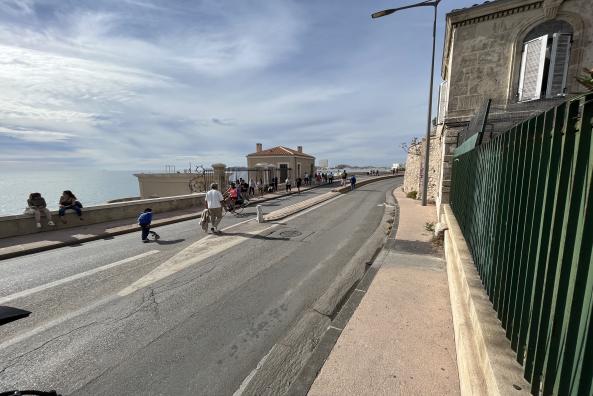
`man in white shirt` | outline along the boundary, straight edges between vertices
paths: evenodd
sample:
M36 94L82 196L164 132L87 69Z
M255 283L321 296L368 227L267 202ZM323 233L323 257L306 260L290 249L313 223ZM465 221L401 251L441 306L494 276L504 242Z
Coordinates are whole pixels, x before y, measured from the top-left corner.
M206 194L205 198L212 225L211 230L213 233L218 232L218 226L222 218L222 207L224 199L223 195L218 191L218 187L217 183L212 183L211 188Z

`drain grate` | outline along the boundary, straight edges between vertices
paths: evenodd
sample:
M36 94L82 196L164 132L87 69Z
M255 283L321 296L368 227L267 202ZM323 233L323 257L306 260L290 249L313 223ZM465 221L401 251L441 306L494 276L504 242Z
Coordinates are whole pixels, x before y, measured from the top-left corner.
M302 233L298 231L294 230L289 230L280 232L281 237L293 238L291 237L296 237L302 235Z

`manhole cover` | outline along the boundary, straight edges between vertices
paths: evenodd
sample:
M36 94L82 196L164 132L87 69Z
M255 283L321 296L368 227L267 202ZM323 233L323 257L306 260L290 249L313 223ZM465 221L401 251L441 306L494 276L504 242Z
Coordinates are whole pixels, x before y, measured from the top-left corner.
M290 237L296 237L302 235L302 233L298 231L294 230L288 230L286 231L279 232L282 237L292 238Z

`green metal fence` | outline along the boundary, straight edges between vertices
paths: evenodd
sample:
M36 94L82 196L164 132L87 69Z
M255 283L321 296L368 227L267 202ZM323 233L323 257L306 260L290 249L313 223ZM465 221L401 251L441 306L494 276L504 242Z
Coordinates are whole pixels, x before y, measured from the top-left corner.
M487 143L474 148L460 147L455 153L452 174L451 206L470 248L481 279L519 362L524 368L524 376L532 385L532 395L593 395L593 193L592 189L593 167L593 93L569 101L518 125Z

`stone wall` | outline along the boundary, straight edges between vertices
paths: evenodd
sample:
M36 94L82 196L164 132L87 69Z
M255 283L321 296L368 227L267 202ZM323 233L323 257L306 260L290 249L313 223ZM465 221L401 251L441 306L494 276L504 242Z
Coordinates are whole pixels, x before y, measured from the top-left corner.
M198 175L193 173L166 173L146 174L143 173L135 175L138 179L140 194L141 198L145 199L150 198L165 197L189 194L193 191L190 190L190 181Z
M406 193L416 191L418 200L422 198L422 186L423 170L425 154L425 139L418 143L412 144L408 150L408 155L406 161L406 169L404 177L403 191ZM436 202L439 190L441 174L442 146L440 136L431 136L429 164L429 172L427 202Z
M408 150L408 154L406 159L404 179L403 186L403 190L405 193L409 193L413 191L419 192L421 190L420 181L420 174L422 158L422 142L417 142L419 143L411 144Z

